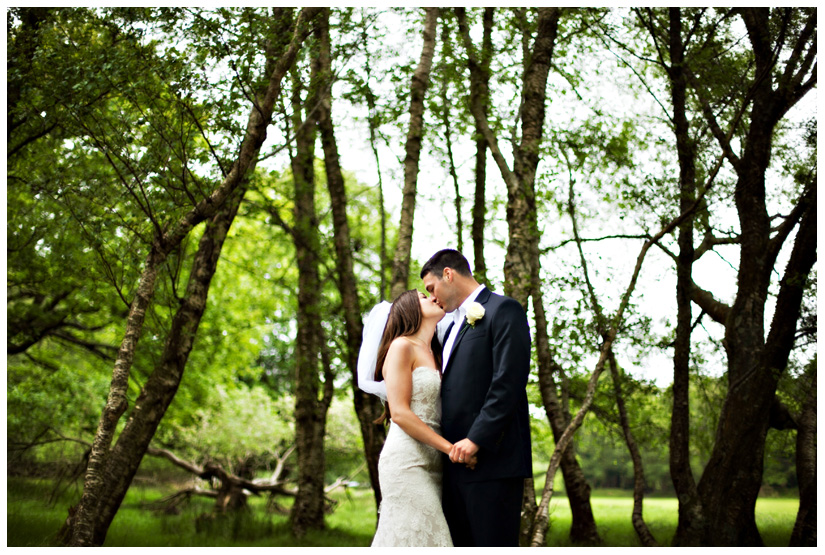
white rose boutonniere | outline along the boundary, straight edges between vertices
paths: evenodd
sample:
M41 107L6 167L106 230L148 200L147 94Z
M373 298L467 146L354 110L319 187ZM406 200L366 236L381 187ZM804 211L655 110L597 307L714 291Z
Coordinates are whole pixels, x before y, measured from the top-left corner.
M481 304L477 302L473 302L468 306L466 318L469 325L474 328L477 321L484 317L485 313L485 309Z

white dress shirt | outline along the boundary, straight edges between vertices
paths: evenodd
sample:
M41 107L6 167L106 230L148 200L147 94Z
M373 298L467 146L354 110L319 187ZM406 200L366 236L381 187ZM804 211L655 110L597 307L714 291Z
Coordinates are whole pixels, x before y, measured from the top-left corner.
M444 344L444 354L442 364L442 372L446 370L447 364L453 347L462 325L466 318L467 310L470 304L474 302L480 292L484 289L485 285L479 285L464 301L457 309L450 313L452 318L453 326ZM449 320L446 314L442 322L449 324Z

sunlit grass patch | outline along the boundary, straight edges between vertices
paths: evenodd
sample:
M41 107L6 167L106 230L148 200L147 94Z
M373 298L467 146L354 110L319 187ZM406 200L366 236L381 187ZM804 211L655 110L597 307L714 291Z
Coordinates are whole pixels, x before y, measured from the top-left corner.
M633 503L632 497L618 497L613 495L603 496L598 490L591 498L591 504L599 533L606 546L640 546L641 544L631 522ZM798 499L770 499L758 499L756 507L756 522L766 546L778 547L787 545L792 531L799 505ZM643 504L643 516L648 527L658 542L664 546L670 546L676 531L678 516L678 501L674 498L646 497ZM550 513L550 529L548 533L547 546L570 546L569 536L571 524L571 515L567 497L559 496L551 500Z

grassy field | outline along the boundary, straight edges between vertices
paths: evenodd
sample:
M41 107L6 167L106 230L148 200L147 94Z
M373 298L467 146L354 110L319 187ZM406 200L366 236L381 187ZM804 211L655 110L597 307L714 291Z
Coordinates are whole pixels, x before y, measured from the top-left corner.
M611 495L597 490L590 499L599 533L607 546L641 546L631 522L633 499L625 492L618 492ZM756 522L766 546L781 547L787 546L795 521L799 503L798 499L778 498L758 499L756 510ZM678 503L675 498L646 498L644 502L644 520L660 545L670 545L677 526ZM551 501L551 526L547 546L570 546L568 539L571 522L570 510L565 497L559 497Z
M290 535L286 516L265 511L265 498L251 499L249 511L219 519L201 516L211 512L211 500L194 500L177 515L165 515L145 508L145 503L157 500L168 494L169 489L136 486L130 490L107 536L106 546L304 546L369 546L374 531L375 513L371 491L361 489L339 490L333 496L338 503L336 509L326 520L327 530L309 534L299 542ZM67 508L79 493L71 489L52 505L48 503L51 486L49 482L9 477L7 489L7 546L54 546L54 535L65 518ZM630 522L632 499L624 492L596 492L592 498L593 511L605 546L638 546L639 542ZM798 499L759 499L757 506L757 524L767 546L787 546L798 508ZM669 545L676 527L677 501L671 498L650 498L645 501L645 518L654 535L664 545ZM551 525L547 546L569 546L570 513L565 497L559 496L551 503Z

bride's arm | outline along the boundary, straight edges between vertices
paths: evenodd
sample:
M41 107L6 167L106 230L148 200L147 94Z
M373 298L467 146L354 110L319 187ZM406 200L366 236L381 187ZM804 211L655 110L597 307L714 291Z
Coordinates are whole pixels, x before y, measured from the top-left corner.
M383 372L392 421L411 437L448 455L452 447L451 443L438 434L411 411L410 406L412 387L412 373L414 361L414 347L407 341L399 338L390 345L384 365Z

